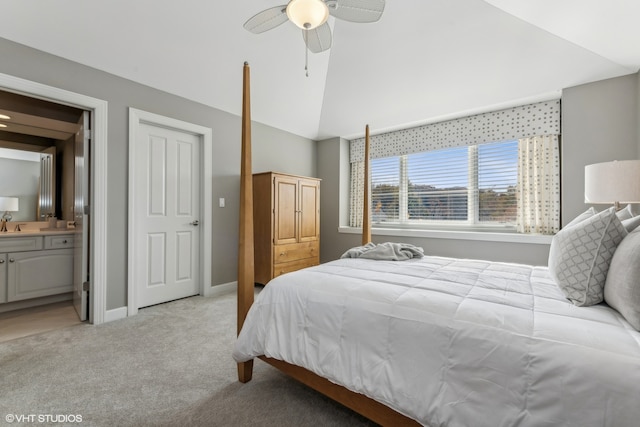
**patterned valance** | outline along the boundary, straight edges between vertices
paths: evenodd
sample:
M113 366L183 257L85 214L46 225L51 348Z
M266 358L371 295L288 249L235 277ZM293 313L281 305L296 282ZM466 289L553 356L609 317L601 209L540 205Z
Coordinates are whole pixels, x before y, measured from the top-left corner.
M370 158L378 158L402 155L439 149L460 146L526 138L541 135L560 135L560 100L551 100L482 114L375 135L370 137ZM364 137L350 141L350 163L364 161Z

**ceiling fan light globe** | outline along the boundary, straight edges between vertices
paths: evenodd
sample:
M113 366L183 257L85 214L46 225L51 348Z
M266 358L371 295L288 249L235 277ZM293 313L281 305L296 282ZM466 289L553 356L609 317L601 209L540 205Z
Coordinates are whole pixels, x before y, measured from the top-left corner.
M297 26L301 29L310 30L318 27L326 22L329 16L329 11L327 5L321 0L292 0L287 4L286 13L289 19Z

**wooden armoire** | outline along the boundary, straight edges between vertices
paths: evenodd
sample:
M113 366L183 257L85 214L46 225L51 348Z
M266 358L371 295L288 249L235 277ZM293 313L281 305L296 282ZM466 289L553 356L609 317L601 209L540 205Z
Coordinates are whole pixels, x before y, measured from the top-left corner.
M253 174L254 251L255 283L267 284L269 280L282 274L319 264L320 246L320 179L272 172Z

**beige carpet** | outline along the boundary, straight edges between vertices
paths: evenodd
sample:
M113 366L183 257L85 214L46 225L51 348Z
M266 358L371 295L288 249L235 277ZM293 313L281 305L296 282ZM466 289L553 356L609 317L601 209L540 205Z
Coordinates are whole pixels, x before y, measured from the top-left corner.
M235 293L214 298L193 297L140 310L137 316L97 326L83 324L6 342L0 344L0 425L4 425L7 414L35 414L82 415L83 426L369 426L374 425L358 415L294 381L258 359L255 363L253 381L242 385L236 379L236 365L231 356L235 333L236 308Z

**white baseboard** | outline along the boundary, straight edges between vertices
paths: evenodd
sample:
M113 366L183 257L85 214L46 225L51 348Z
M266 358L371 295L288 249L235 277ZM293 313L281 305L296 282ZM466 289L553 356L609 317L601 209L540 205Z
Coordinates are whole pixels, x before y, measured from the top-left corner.
M237 281L221 284L205 288L205 292L204 297L213 297L222 295L233 292L236 292L237 288Z
M115 309L107 310L104 317L104 323L105 323L121 319L126 318L128 313L127 308L127 306L123 306Z

